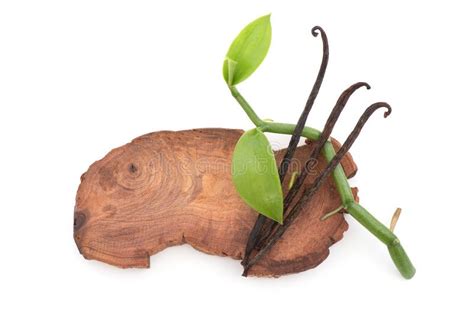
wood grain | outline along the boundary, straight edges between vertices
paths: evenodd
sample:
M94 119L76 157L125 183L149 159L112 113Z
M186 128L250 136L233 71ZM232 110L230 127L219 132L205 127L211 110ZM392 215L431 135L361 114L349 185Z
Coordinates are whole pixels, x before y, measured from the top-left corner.
M163 131L144 135L121 147L114 149L102 159L94 163L82 177L77 194L74 215L74 238L79 250L85 258L99 260L120 267L150 267L150 256L168 247L186 243L205 253L241 259L248 235L257 216L239 197L232 184L230 168L233 149L242 132L241 130L218 129L198 129L178 132ZM307 270L320 264L329 254L329 246L341 239L348 226L341 213L321 222L321 216L339 206L340 201L331 179L322 188L267 256L251 270L251 275L264 276L275 276ZM290 168L290 172L300 169L313 146L309 144L298 148L294 161ZM342 164L347 175L352 176L357 169L349 154L344 159ZM321 170L325 164L321 156L316 169ZM278 161L283 156L281 151L276 153ZM308 180L314 179L314 173Z

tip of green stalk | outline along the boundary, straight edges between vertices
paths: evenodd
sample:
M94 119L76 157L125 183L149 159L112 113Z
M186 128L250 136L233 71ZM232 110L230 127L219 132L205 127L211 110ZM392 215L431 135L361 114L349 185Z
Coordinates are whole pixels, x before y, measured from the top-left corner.
M397 242L393 244L388 246L389 253L395 265L399 271L402 276L406 279L411 279L415 275L416 271L415 267L414 267L402 246L397 239Z

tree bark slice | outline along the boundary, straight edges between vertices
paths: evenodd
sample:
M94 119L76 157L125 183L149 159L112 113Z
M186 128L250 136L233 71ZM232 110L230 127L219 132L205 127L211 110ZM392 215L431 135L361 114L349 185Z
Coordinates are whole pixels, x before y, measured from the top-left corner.
M248 235L258 215L242 201L235 190L231 178L231 159L234 147L241 134L242 130L216 129L197 129L177 132L164 131L146 134L121 147L114 149L102 159L92 164L87 172L81 176L81 183L77 193L74 217L74 238L79 250L85 258L98 260L120 267L149 267L150 256L168 247L187 243L197 249L206 253L241 259L244 251ZM341 239L348 226L342 214L337 214L322 222L320 217L340 206L340 200L331 178L321 189L267 256L251 269L250 275L265 276L275 276L307 270L320 264L329 254L329 246ZM312 143L298 148L288 174L300 169L311 152ZM357 167L348 154L341 163L348 177L355 174ZM317 165L317 172L326 164L321 156ZM277 161L282 159L284 152L276 152ZM312 181L317 174L311 174L306 182ZM353 189L355 196L358 189ZM289 185L286 181L284 189Z

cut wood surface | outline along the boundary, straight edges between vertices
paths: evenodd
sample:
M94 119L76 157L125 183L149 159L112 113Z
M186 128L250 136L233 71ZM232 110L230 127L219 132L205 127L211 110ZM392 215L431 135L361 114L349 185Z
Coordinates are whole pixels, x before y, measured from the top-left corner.
M241 134L242 130L218 129L197 129L177 132L165 131L146 134L121 147L114 149L102 159L94 163L82 177L77 194L74 215L74 238L81 254L86 258L98 260L120 267L150 267L150 256L168 247L186 243L197 249L206 253L241 259L244 251L248 235L258 215L241 200L233 186L230 167L234 147ZM318 266L328 255L330 246L342 238L348 226L342 214L337 214L322 222L320 217L340 206L340 200L331 178L316 194L294 223L266 256L249 271L249 275L266 276L276 276L303 271ZM310 142L298 149L288 174L300 169L309 155L312 146ZM348 154L341 163L348 177L354 175L357 168ZM308 184L326 164L320 156L316 171L307 179ZM277 161L282 159L283 151L277 151ZM288 187L289 175L283 189Z

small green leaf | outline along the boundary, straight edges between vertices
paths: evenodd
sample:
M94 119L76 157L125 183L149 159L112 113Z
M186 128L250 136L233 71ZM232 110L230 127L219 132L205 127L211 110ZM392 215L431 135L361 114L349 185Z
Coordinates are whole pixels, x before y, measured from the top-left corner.
M235 39L228 50L223 67L223 74L225 79L229 86L233 86L245 80L255 71L265 58L270 46L272 33L271 29L270 14L257 19L246 26Z
M258 129L253 129L244 133L237 143L234 151L232 163L232 173L234 185L242 198L248 205L260 213L282 224L283 218L283 196L276 163L274 155L269 142L265 135Z

